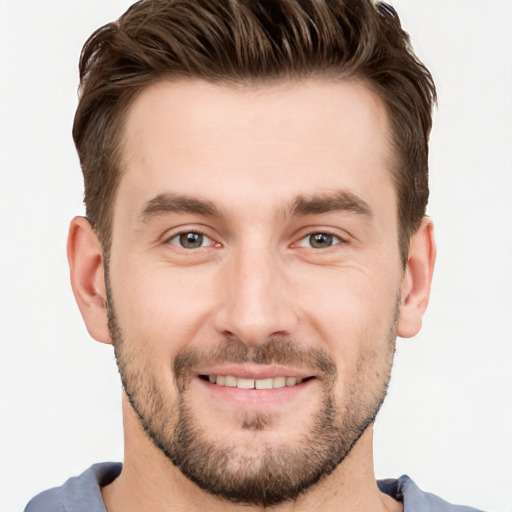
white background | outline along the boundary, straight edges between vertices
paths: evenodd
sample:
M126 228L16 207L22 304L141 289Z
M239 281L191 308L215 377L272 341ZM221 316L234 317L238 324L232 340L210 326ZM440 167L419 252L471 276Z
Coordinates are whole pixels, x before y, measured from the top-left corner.
M396 6L420 56L434 72L440 97L431 147L431 202L429 210L436 223L439 254L430 307L421 335L412 340L400 340L390 394L376 425L376 468L378 477L397 477L406 472L422 487L448 499L499 512L512 512L512 9L512 0L395 0ZM19 511L34 493L58 484L97 461L122 460L121 391L111 348L91 341L83 326L68 283L65 243L68 219L83 212L81 176L70 133L76 101L77 63L81 46L92 30L122 14L129 2L120 0L0 0L0 512Z

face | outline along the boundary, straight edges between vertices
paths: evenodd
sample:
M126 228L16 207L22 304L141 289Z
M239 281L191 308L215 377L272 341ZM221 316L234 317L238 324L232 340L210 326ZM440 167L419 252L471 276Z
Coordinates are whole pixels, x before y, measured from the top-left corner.
M403 272L399 257L396 197L390 170L391 157L386 114L382 103L362 84L311 81L254 87L219 86L196 81L154 84L139 96L129 112L124 137L123 173L115 201L108 280L109 326L125 390L147 433L164 454L189 478L205 490L232 501L267 505L293 498L334 470L373 420L384 397L392 363Z

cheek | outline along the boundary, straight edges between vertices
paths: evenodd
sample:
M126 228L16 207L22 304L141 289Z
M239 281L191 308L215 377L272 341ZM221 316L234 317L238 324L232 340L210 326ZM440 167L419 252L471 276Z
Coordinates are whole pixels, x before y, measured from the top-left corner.
M390 331L393 327L398 299L399 281L396 271L387 270L387 279L380 277L373 272L354 267L342 269L333 269L329 273L319 272L311 274L307 282L303 282L295 295L302 297L301 310L308 323L320 336L328 351L334 355L341 372L348 372L363 354L372 352L384 344L388 344Z
M210 270L169 268L165 263L138 262L134 257L134 261L116 261L115 274L111 276L111 287L118 320L125 338L141 340L155 353L172 355L195 340L207 337L208 321L214 289Z

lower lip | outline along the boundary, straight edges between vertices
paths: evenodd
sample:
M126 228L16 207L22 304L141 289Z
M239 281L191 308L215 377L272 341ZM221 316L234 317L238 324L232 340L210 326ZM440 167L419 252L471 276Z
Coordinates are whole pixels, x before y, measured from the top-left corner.
M211 398L225 402L231 402L238 406L246 406L251 407L281 405L297 399L300 395L302 399L304 393L308 391L317 385L317 379L314 378L293 386L261 390L253 389L241 389L236 387L222 386L197 378L196 381L201 385Z

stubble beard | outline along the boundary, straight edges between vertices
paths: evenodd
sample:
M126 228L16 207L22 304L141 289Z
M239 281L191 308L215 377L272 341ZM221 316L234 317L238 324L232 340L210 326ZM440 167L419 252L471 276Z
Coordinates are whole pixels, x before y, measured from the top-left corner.
M238 341L226 340L223 345L208 352L186 349L179 353L173 362L172 368L178 396L176 403L170 404L154 378L149 367L142 367L136 354L128 352L110 295L108 312L109 328L124 390L148 437L184 475L206 492L233 503L266 507L293 500L336 469L366 430L374 421L387 393L396 340L397 310L389 330L385 354L374 352L362 356L358 362L354 381L348 385L343 403L337 403L334 391L338 370L331 357L322 351L314 349L299 349L294 341L275 338L260 346L249 348ZM312 415L310 427L292 447L284 441L281 446L261 445L257 453L247 453L238 446L223 444L209 437L207 429L201 427L188 404L187 397L191 369L198 363L218 362L307 365L318 370L323 382L323 397L317 410ZM241 428L246 430L261 431L272 429L272 416L265 413L245 415ZM368 396L368 385L378 387Z

